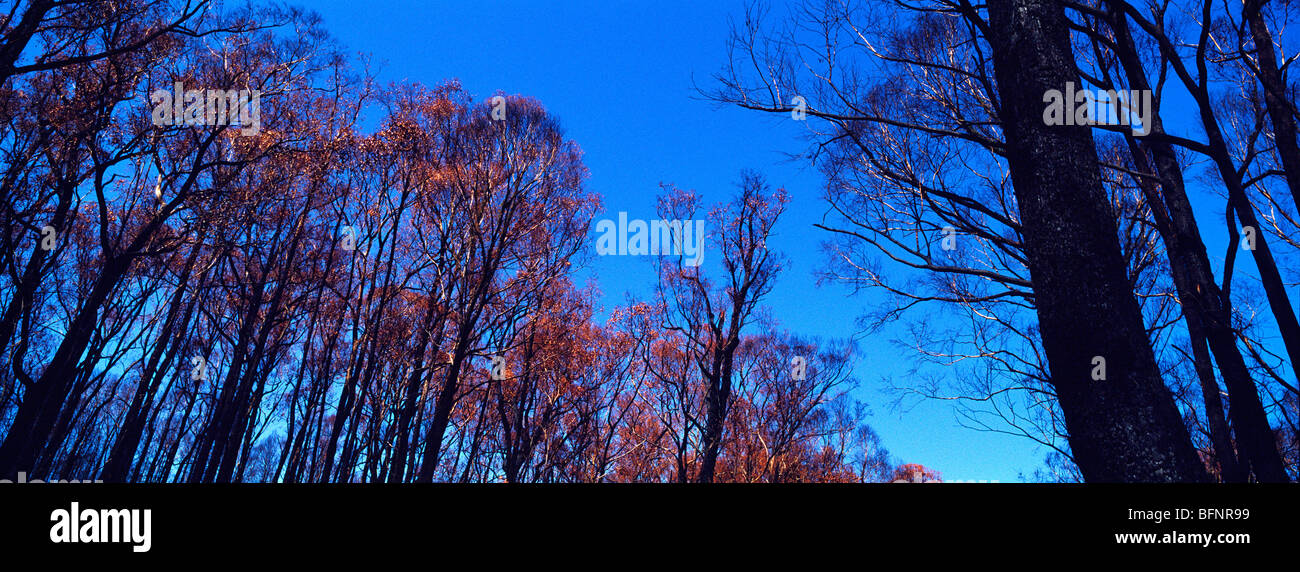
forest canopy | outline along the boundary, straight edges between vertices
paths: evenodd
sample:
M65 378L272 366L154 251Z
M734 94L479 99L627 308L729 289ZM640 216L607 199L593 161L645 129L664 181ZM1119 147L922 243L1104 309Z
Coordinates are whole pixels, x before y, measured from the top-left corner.
M942 459L895 459L868 421L859 345L883 343L886 325L905 324L916 375L896 382L891 393L950 402L966 426L1027 437L1052 452L1039 480L1287 482L1298 476L1300 329L1294 306L1300 162L1289 28L1297 7L1285 0L1152 2L1023 0L830 1L754 6L736 17L723 68L699 85L699 96L718 104L805 123L809 161L824 182L819 224L792 230L824 243L818 278L879 297L854 341L785 328L769 311L774 289L790 268L785 253L772 246L792 198L760 169L735 173L735 187L709 195L667 182L658 190L656 220L631 220L589 187L583 150L544 103L523 93L472 94L453 78L382 83L307 10L275 4L226 5L201 0L9 0L0 9L0 477L148 482L928 482L941 480ZM618 303L584 272L594 255L645 255L654 277L645 294Z

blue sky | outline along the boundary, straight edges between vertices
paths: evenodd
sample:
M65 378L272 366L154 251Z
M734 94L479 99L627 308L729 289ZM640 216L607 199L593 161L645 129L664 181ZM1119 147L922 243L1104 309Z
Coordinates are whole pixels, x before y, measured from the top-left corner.
M652 219L660 181L699 191L708 205L728 199L743 169L755 169L766 176L770 184L786 188L792 198L772 244L786 254L790 262L766 304L781 326L799 334L844 338L856 333L854 321L872 301L867 295L851 296L843 289L816 286L812 273L824 260L818 246L824 232L812 228L827 208L821 198L822 178L809 164L790 162L785 155L807 148L800 135L805 126L786 117L720 107L696 98L692 82L707 87L724 62L728 19L743 16L744 0L718 0L705 2L539 1L434 2L415 0L377 0L365 3L339 0L303 0L297 4L321 14L326 28L349 50L373 55L381 82L406 81L434 84L455 77L479 100L501 91L535 97L560 119L570 137L584 149L590 190L602 194L608 218L626 210L631 218ZM873 406L870 422L898 461L921 463L942 472L945 479L1014 481L1038 467L1046 451L1026 439L960 428L947 403L923 402L899 411L890 407L893 395L881 392L883 376L905 377L910 361L885 335L859 341L857 397ZM644 297L653 281L652 262L640 257L596 256L592 267L608 305L622 304L627 292Z

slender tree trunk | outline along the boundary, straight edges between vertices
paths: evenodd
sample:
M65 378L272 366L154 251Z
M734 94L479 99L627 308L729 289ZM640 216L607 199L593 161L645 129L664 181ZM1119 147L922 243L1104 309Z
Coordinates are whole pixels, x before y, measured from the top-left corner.
M414 359L411 373L407 379L402 401L397 413L397 427L395 448L388 477L388 483L402 483L405 477L411 426L422 392L425 367L425 355L430 344L432 328L438 323L440 332L439 341L433 345L435 352L441 341L441 325L435 320L439 315L436 302L430 297L416 345L411 354Z
M94 287L70 324L67 333L41 376L25 393L23 402L16 413L8 434L0 447L0 474L15 474L20 470L27 471L34 467L37 456L45 445L65 401L75 373L78 368L97 321L99 311L129 266L128 258L118 257L108 261Z
M1208 80L1202 78L1200 83L1192 92L1207 139L1210 157L1216 166L1228 192L1229 212L1235 212L1244 226L1255 229L1253 256L1272 312L1276 321L1294 371L1300 366L1300 326L1267 241L1244 188L1241 174L1237 172L1215 114L1208 90ZM1229 414L1234 426L1243 460L1261 482L1289 482L1257 389L1245 371L1246 366L1236 345L1236 337L1229 324L1207 331L1207 338L1219 361L1231 400ZM1226 286L1220 296L1226 308L1230 293ZM1231 270L1225 270L1225 285L1231 278ZM1230 317L1225 315L1217 318L1226 324ZM1176 69L1180 76L1186 76L1185 70ZM1234 249L1239 246L1234 243L1229 246Z
M1162 138L1164 131L1162 118L1153 107L1148 116L1151 125L1144 126L1148 131L1139 143L1133 135L1127 138L1135 163L1141 171L1159 174L1159 193L1150 179L1139 180L1164 243L1188 329L1194 365L1200 384L1211 437L1224 481L1245 482L1247 475L1238 464L1208 349L1212 348L1218 358L1220 370L1229 386L1254 393L1255 387L1235 339L1231 321L1231 301L1224 296L1217 285L1190 201L1186 195L1182 167L1172 146ZM1145 69L1135 46L1127 20L1121 11L1111 7L1111 26L1115 34L1114 50L1132 90L1151 91Z
M31 311L33 297L45 272L45 260L48 253L38 241L31 254L26 265L20 281L14 285L14 294L9 304L0 318L0 354L8 347L19 322L24 313ZM62 217L56 214L55 220L51 226L56 229L62 229Z
M1297 143L1296 107L1294 102L1286 95L1287 88L1279 68L1271 34L1263 18L1262 9L1268 0L1245 0L1242 17L1253 42L1257 59L1257 75L1262 87L1267 112L1273 128L1274 142L1294 204L1300 208L1300 147Z
M123 419L121 428L113 444L108 460L100 474L100 479L109 482L115 482L123 479L129 471L141 438L147 413L154 403L153 398L161 381L166 375L158 369L161 362L165 368L170 363L178 348L172 338L181 312L187 305L182 303L188 286L188 281L202 249L200 242L196 242L186 260L175 291L169 300L164 325L157 338L154 350L150 355L133 396L132 401ZM192 307L191 303L184 315L187 324Z
M434 416L425 439L425 452L418 475L418 482L427 483L432 481L438 463L445 432L450 420L450 415L459 386L458 382L461 369L465 361L469 343L467 330L472 329L471 324L462 324L457 345L454 349L451 362L435 402Z
M53 0L34 0L24 12L17 25L7 31L4 35L4 43L0 45L0 85L4 84L15 72L17 62L21 54L37 31L41 22L47 13L55 7L57 3Z
M724 435L725 422L731 398L733 355L739 343L738 324L733 321L733 332L723 344L719 344L713 357L714 361L712 371L704 372L710 388L706 393L706 422L702 441L703 449L698 481L702 483L710 483L714 481L717 460ZM734 311L741 304L737 303L733 309L732 320L739 320L739 314Z

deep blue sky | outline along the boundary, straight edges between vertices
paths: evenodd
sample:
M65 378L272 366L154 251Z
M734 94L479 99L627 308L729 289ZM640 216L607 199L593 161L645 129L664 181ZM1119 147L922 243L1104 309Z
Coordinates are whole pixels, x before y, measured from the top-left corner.
M844 338L856 333L854 320L872 300L865 296L848 297L845 290L816 287L812 273L824 260L818 248L822 232L811 227L827 208L821 198L822 177L810 166L788 162L784 154L804 150L807 144L799 138L803 125L789 119L718 106L694 97L693 81L707 87L724 62L728 19L743 16L744 0L711 0L706 2L538 1L445 2L421 0L303 0L295 3L323 15L325 26L348 50L371 54L380 65L379 80L436 83L455 77L479 100L500 90L535 97L560 119L570 136L584 149L590 190L602 194L608 218L626 210L631 218L652 219L660 181L699 191L709 205L728 199L743 168L759 170L774 187L785 187L792 198L772 245L787 254L790 263L766 304L782 327L801 334ZM898 411L889 406L893 395L881 392L883 376L905 377L907 355L881 337L860 341L857 397L871 404L874 414L869 420L898 461L922 463L941 472L945 479L1016 481L1019 473L1031 474L1047 452L1026 439L960 428L948 403L926 402ZM641 257L593 257L593 267L608 306L622 304L627 292L643 296L653 281L652 263Z

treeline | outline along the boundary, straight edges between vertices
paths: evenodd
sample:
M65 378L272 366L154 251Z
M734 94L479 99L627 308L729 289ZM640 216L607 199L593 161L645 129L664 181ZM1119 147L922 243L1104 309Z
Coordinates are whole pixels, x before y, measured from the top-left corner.
M312 14L279 7L217 11L205 1L135 0L108 2L23 1L7 4L0 17L0 194L4 197L0 332L0 475L135 482L358 482L887 481L896 468L851 398L853 347L782 332L764 312L763 302L783 264L765 244L788 199L753 173L743 174L732 201L705 210L696 194L669 187L660 201L665 219L708 218L710 255L722 259L713 273L673 257L660 258L653 297L605 312L594 285L574 282L592 248L588 232L601 198L585 190L581 152L537 100L504 94L476 103L458 84L377 86L335 46Z

